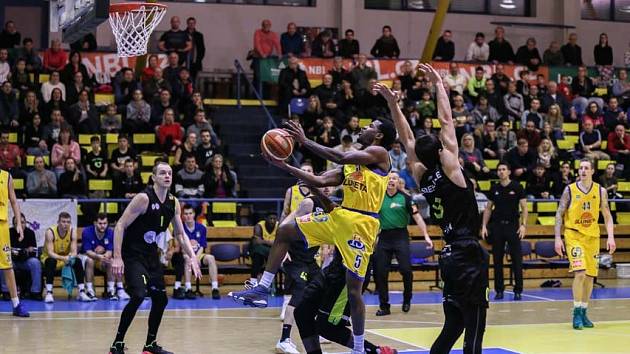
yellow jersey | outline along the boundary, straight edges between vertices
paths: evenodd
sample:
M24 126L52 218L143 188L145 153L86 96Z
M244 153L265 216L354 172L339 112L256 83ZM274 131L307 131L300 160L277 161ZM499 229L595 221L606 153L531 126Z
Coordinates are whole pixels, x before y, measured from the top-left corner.
M0 221L8 221L9 194L9 173L4 170L0 170Z
M344 179L342 184L343 194L342 207L359 212L373 214L378 214L384 199L389 178L387 173L378 169L374 171L366 166L356 165L344 165L343 168Z
M70 227L62 237L59 233L58 226L56 225L49 227L53 234L53 249L55 253L62 256L66 256L70 254L71 248L71 243L72 227ZM42 257L45 261L49 256L46 246L43 249Z
M265 226L265 220L262 220L257 223L261 227L262 231L262 237L264 240L271 241L275 240L276 234L278 227L278 222L274 225L274 229L270 232L268 232Z
M601 195L601 186L597 183L593 182L589 191L583 192L578 186L577 182L569 184L570 200L569 205L565 213L564 218L565 228L573 230L585 235L596 237L600 237L600 231L598 221L600 211Z
M299 204L309 195L309 191L305 194L304 195L300 187L297 184L291 187L291 196L290 200L289 213L290 213L298 209Z

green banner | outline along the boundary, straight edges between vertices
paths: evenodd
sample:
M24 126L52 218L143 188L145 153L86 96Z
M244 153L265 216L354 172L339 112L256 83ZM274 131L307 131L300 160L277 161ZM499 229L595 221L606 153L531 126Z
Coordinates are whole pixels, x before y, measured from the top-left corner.
M568 76L572 78L577 76L578 67L572 66L574 67L553 66L549 66L549 79L557 82L561 82L561 76ZM595 77L599 77L599 72L597 67L588 67L588 76L592 78Z
M259 70L261 81L273 83L277 83L280 71L286 67L287 63L287 59L273 58L265 58L259 60Z

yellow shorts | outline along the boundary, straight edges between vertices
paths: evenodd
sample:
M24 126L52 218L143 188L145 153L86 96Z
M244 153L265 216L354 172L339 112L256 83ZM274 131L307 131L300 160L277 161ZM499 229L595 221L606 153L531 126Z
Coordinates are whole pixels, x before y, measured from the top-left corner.
M10 237L8 221L4 220L0 220L0 269L8 269L12 268L11 249Z
M339 207L328 213L313 213L296 218L297 225L308 247L312 247L324 244L334 244L341 254L346 268L360 278L365 278L370 256L373 252L374 246L380 226L380 222L377 218Z
M565 244L570 266L570 271L585 271L588 276L596 277L598 274L598 257L600 249L600 241L598 237L589 236L573 230L565 229Z
M197 258L199 262L202 262L204 257L208 254L201 252L203 253L197 254ZM202 265L203 267L203 264Z

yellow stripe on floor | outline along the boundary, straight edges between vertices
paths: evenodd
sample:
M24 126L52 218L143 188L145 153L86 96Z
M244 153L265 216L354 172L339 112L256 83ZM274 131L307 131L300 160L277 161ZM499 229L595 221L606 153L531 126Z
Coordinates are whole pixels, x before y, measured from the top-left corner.
M595 322L595 328L579 330L575 330L571 327L570 316L566 315L567 323L545 324L498 325L487 326L483 342L483 348L497 347L522 353L532 354L555 353L561 354L590 353L630 353L629 345L630 341L630 321L603 321ZM428 328L373 329L368 332L385 336L392 339L426 348L430 348L442 328ZM461 350L463 343L463 334L453 348Z

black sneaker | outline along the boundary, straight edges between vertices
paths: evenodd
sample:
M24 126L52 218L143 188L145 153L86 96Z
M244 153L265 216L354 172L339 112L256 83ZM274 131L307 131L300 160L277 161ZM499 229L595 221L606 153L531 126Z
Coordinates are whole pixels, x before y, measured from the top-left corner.
M403 302L402 307L402 311L406 313L410 311L410 302Z
M494 299L496 300L500 300L504 299L504 293L501 291L500 291L496 293Z
M173 294L173 298L176 299L185 299L185 290L181 287L177 289L174 289Z
M150 345L146 345L144 346L142 354L175 354L173 353L165 350L160 346L158 345L156 341L153 341Z
M221 297L219 290L219 289L214 288L216 289L212 289L212 299L217 300L219 300Z
M124 342L116 342L114 343L113 343L109 350L109 354L125 354L125 346Z
M193 289L187 289L185 293L185 298L191 300L197 299L196 298L196 296L192 290Z
M392 314L389 308L386 309L380 308L376 313L375 315L378 316L384 316Z
M515 291L513 300L516 301L521 301L522 299L522 294L517 292L516 293Z

